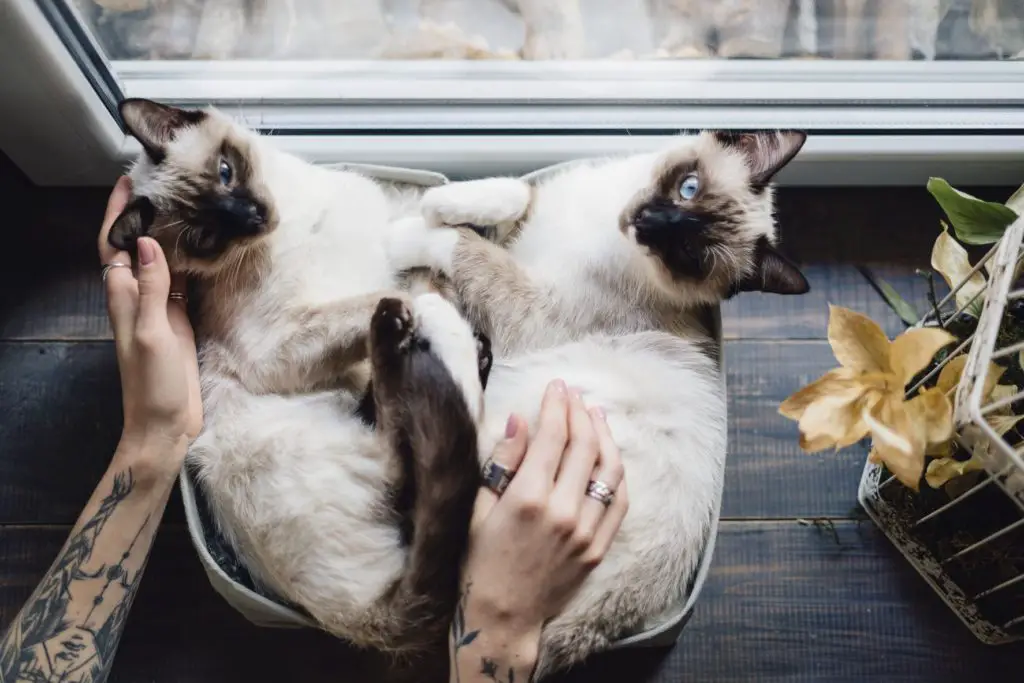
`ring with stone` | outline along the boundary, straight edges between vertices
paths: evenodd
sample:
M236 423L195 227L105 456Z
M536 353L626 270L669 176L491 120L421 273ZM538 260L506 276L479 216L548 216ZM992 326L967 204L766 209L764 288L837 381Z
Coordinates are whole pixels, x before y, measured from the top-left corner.
M482 477L482 484L500 497L507 488L515 474L515 470L511 470L489 458L484 464L481 471Z

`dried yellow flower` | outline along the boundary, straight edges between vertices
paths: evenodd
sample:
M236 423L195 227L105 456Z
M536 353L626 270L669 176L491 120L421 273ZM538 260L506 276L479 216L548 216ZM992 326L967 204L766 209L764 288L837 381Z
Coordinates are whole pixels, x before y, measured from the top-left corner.
M830 305L828 338L834 354L841 366L796 392L780 405L780 414L799 423L801 448L809 452L849 446L870 434L873 442L872 460L884 463L904 484L916 490L924 467L924 457L927 446L948 441L952 435L952 407L944 392L936 388L923 390L909 402L904 400L906 384L929 364L939 350L956 339L947 332L936 328L911 329L890 341L880 327L868 317L845 308Z
M970 472L983 469L982 460L979 456L979 450L988 447L988 440L975 425L965 425L963 433L968 443L973 444L971 457L964 461L953 458L954 445L952 439L929 448L926 454L934 458L928 465L925 476L927 484L933 488L939 488L951 480ZM999 380L1005 372L1005 368L990 362L982 392L982 404L993 402L1015 395L1019 390L1017 386L997 384ZM942 368L936 388L948 394L959 384L967 359L964 354L953 359ZM1013 415L1008 405L985 417L991 427L1001 436L1016 426L1023 416Z
M974 268L971 264L966 250L944 229L939 235L934 244L931 256L931 265L943 278L951 289L963 282L955 297L957 308L967 310L976 316L980 314L984 301L982 293L987 287L987 281L980 271L968 276Z

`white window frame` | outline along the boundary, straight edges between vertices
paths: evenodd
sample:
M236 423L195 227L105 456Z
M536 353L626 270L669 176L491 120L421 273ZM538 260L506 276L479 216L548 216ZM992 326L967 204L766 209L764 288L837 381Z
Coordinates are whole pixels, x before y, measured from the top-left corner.
M848 62L831 60L640 62L602 61L581 63L240 61L234 62L127 61L108 64L123 95L189 106L219 105L248 124L279 136L278 145L314 161L374 163L433 169L454 177L521 172L569 159L651 149L678 132L709 128L804 128L811 134L805 149L779 177L781 185L920 185L937 174L959 185L1019 184L1024 178L1024 62ZM0 147L39 184L106 184L138 151L138 144L125 136L108 107L35 2L20 0L0 7L0 63L22 65L0 72L0 97L6 122L0 128Z

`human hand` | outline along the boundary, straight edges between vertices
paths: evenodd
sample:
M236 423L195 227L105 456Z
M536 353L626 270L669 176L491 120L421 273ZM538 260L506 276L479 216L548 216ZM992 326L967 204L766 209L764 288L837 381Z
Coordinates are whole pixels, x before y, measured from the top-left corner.
M526 422L516 415L510 418L505 440L494 450L493 461L517 472L501 498L484 487L478 496L471 529L470 547L464 571L463 622L465 630L493 628L515 649L537 648L543 623L558 614L605 555L628 509L628 498L620 455L600 408L588 411L578 393L568 391L562 382L551 383L544 397L536 434L529 445ZM590 480L603 481L615 494L609 506L585 494Z
M162 451L157 457L158 462L146 462L162 472L173 475L178 472L188 444L202 429L202 414L195 340L183 300L169 300L169 291L184 292L184 278L176 276L172 279L164 253L156 240L144 237L138 239L137 277L133 274L130 255L111 246L108 241L109 229L130 199L130 179L121 177L112 191L98 239L99 256L102 264L123 264L130 267L109 267L105 281L109 316L112 326L122 386L124 418L122 441L138 447L133 452L151 453L149 446L172 446L173 457Z

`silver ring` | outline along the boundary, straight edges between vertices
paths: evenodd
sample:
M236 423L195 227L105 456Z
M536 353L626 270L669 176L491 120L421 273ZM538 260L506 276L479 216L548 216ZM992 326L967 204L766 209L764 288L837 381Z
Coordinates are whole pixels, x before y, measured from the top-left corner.
M614 498L614 493L610 487L603 482L596 480L591 480L588 484L586 491L586 495L597 500L607 507L611 504Z
M186 294L181 292L170 292L167 299L171 300L180 301L184 303L188 303L188 299Z
M119 267L124 267L131 268L131 265L118 262L112 262L103 266L102 271L102 279L105 283L108 274L111 269Z
M482 468L482 484L500 497L507 488L516 472L505 467L489 458L484 464Z

